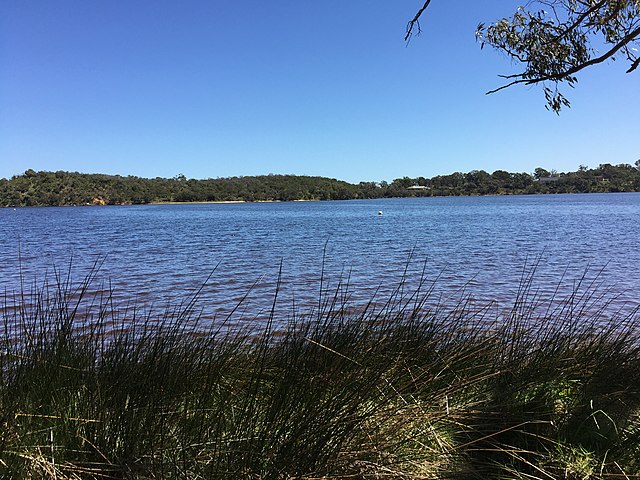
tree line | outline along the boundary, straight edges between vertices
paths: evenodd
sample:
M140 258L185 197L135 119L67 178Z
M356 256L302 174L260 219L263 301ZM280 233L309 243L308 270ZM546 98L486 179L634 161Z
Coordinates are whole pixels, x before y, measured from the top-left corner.
M602 164L595 168L581 167L575 172L560 173L539 167L532 173L515 173L499 170L489 173L483 170L475 170L465 173L458 172L433 177L399 178L389 182L361 182L357 184L318 176L270 175L207 179L187 179L183 174L172 178L153 178L57 171L53 172L28 170L9 179L0 179L0 206L45 206L141 204L165 202L261 201L338 200L394 197L523 194L612 192L640 191L640 159L635 166L624 164Z

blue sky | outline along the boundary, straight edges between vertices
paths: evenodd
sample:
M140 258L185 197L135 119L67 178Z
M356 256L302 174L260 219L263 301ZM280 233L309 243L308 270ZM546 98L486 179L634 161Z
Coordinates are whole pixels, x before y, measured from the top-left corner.
M28 169L147 176L204 178L281 173L328 176L353 182L389 180L404 176L429 176L476 169L532 172L537 166L563 171L606 163L633 163L640 158L640 74L625 75L625 64L612 62L584 71L575 90L566 91L573 105L558 116L545 110L541 87L512 88L490 96L483 93L501 84L497 74L513 73L514 67L504 56L487 48L481 51L474 38L475 26L512 14L518 3L506 0L460 3L434 0L422 22L423 34L404 45L404 26L423 2L410 0L326 0L322 2L283 0L268 2L253 0L117 0L108 2L93 0L6 0L0 10L0 177L9 177Z

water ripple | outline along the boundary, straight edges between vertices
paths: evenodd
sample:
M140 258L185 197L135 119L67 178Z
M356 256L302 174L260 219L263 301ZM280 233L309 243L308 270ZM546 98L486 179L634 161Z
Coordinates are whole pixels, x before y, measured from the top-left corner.
M581 281L588 283L596 277L619 297L615 304L638 305L640 250L640 194L568 195L397 199L339 202L305 202L254 204L162 205L92 208L37 208L0 211L0 289L8 295L19 290L21 280L26 287L66 272L70 264L77 279L90 270L94 262L103 262L96 281L115 289L114 299L123 304L139 302L154 306L181 301L194 293L215 268L215 273L200 295L204 315L213 316L227 314L250 292L243 309L248 318L271 309L281 264L282 282L279 304L283 310L317 307L320 287L337 290L340 283L348 283L351 302L365 304L375 292L390 296L404 276L408 287L419 285L425 263L427 279L437 279L438 293L443 297L467 290L479 301L513 302L525 266L537 262L535 286L543 292L554 292L561 279L565 279L559 293L568 294Z

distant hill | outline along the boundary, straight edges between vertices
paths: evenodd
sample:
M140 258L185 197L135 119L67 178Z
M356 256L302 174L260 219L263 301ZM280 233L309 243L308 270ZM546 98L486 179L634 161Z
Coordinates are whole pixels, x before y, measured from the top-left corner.
M24 174L15 176L9 180L0 180L0 206L52 206L85 205L143 204L155 202L259 201L320 200L352 199L358 197L358 187L346 182L328 178L287 175L273 175L200 180L186 179L183 175L171 179L161 178L148 179L140 177L96 174L85 174L73 172L36 172L28 169Z
M415 178L405 177L388 182L362 182L354 184L339 180L317 176L267 175L195 180L179 175L171 179L67 172L37 172L31 169L10 179L0 179L0 207L22 206L112 205L169 202L261 201L324 200L341 200L365 198L431 196L560 193L619 192L640 191L640 160L635 167L627 164L602 164L595 168L580 167L576 172L560 173L539 168L533 173L515 173L499 170L490 173L479 169L466 173L456 172L431 178L419 177Z

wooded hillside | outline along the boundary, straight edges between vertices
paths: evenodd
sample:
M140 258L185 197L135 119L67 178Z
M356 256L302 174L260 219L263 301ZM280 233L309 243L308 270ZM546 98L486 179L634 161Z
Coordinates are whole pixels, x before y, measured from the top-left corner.
M582 166L575 172L562 173L536 168L534 173L511 173L500 169L490 173L483 170L476 170L466 173L457 172L433 177L399 178L389 182L362 182L354 184L330 178L289 175L267 175L197 180L180 175L170 179L68 172L37 172L31 169L10 179L0 179L0 206L47 206L141 204L159 202L260 201L323 200L340 200L391 197L518 194L616 192L640 191L640 160L636 166L603 164L592 169Z

